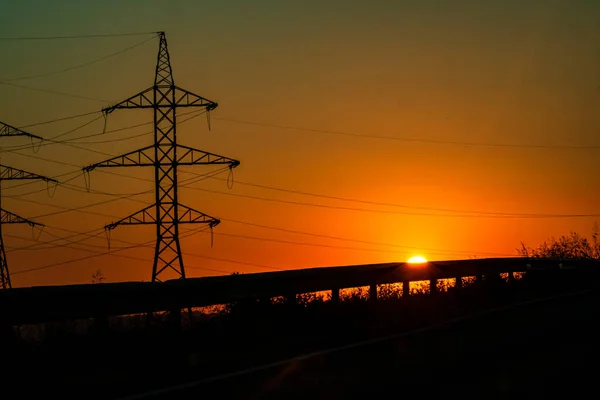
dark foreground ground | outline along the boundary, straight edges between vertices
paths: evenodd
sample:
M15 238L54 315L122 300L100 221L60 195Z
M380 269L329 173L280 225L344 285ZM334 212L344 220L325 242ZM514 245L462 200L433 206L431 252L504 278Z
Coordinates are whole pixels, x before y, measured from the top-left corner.
M535 302L455 322L440 328L370 344L335 351L284 363L270 368L218 378L208 382L191 382L188 387L152 393L130 398L173 399L217 398L224 399L341 399L414 396L476 398L556 398L560 395L572 398L597 393L597 364L600 354L598 328L600 293L596 290L550 300Z
M57 397L63 399L115 399L150 392L138 398L215 398L228 399L307 398L353 398L380 395L450 396L496 398L529 393L540 399L562 392L570 397L594 387L595 363L598 359L596 320L600 297L596 292L531 303L532 299L555 297L559 294L600 288L599 273L562 273L555 275L531 275L510 284L492 281L441 294L410 296L405 299L360 300L336 304L318 302L307 305L270 305L260 302L237 306L231 313L202 322L196 321L191 329L177 330L166 327L139 327L127 333L101 330L81 335L62 334L37 345L22 343L4 344L7 351L2 356L3 398ZM392 339L331 352L327 350L395 334ZM180 390L159 391L187 383L192 383ZM443 321L452 321L436 329L426 329ZM319 355L280 362L314 352ZM499 308L497 312L481 314Z

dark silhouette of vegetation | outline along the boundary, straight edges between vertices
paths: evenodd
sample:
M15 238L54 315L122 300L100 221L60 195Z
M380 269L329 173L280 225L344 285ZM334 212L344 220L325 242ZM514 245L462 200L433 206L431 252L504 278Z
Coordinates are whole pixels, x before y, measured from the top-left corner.
M595 223L592 232L591 238L584 237L575 232L571 231L569 235L563 235L557 239L553 237L547 240L536 248L527 247L524 243L521 243L521 248L517 250L520 255L525 257L532 258L572 259L591 259L600 260L600 242L598 238L600 232L598 223Z
M93 284L98 283L102 283L106 279L102 271L99 268L92 276L92 281L91 281Z
M166 379L176 381L184 374L198 378L269 363L325 348L334 347L430 325L445 320L516 302L552 294L595 282L575 270L556 275L555 283L544 281L544 285L534 285L526 272L513 279L485 280L464 279L460 290L440 290L453 282L443 282L435 296L427 293L428 284L411 288L411 296L402 296L402 284L379 285L377 301L370 301L367 287L342 290L338 302L331 301L329 293L312 293L274 298L252 299L194 310L192 318L194 323L179 329L168 323L145 324L145 315L109 317L105 331L94 329L95 320L59 321L47 323L38 328L23 326L16 328L24 334L13 347L15 354L11 370L15 376L33 377L42 384L47 393L80 393L93 387L93 398L108 398L110 393L122 393L159 388ZM152 372L162 365L170 365L169 371L161 374L161 380L149 379L141 381L130 379L130 370L137 370L141 376L154 377ZM565 274L574 275L573 285L565 285ZM58 369L54 366L59 358L65 367ZM165 351L147 351L158 346ZM163 321L164 313L156 317Z

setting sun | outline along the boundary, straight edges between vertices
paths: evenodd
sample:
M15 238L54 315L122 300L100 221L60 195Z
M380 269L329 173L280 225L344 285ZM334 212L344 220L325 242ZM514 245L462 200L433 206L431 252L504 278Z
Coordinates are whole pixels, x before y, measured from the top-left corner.
M406 262L411 263L426 263L427 261L424 257L420 256L413 256Z

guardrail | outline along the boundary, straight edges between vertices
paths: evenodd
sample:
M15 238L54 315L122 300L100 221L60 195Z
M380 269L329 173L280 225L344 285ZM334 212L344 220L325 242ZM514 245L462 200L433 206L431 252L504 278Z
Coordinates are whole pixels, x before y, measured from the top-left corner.
M297 294L331 290L333 301L339 298L339 289L370 286L371 298L376 298L377 285L402 282L408 288L408 282L429 280L434 291L437 280L473 276L480 278L505 273L524 272L530 270L548 270L566 268L599 268L600 262L592 260L574 260L564 264L556 260L516 258L483 259L429 262L421 264L393 263L336 267L315 268L264 273L258 273L176 280L162 283L136 283L132 282L19 288L10 289L0 292L0 316L2 324L15 325L39 323L67 319L104 318L108 316L171 310L231 303L256 298L271 298L281 296L292 298Z

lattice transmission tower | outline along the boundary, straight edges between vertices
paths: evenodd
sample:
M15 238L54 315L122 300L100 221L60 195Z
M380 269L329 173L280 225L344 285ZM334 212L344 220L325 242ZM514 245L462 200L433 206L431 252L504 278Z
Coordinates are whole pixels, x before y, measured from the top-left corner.
M7 180L42 180L48 182L59 183L54 179L25 171L0 164L0 289L7 289L12 287L8 265L4 245L2 230L3 225L8 224L28 224L33 227L36 226L44 226L41 224L30 220L17 215L5 210L1 206L1 182ZM39 136L28 133L7 124L0 122L0 137L13 137L22 136L42 140Z
M108 231L120 225L137 225L156 224L156 242L152 273L152 282L161 282L160 275L168 270L175 272L177 278L185 278L185 271L179 237L179 224L206 224L212 228L221 222L217 219L178 202L178 166L203 165L228 165L231 169L239 166L239 161L178 144L176 134L176 110L180 107L193 107L204 109L207 113L216 108L218 104L175 85L172 72L166 37L164 32L158 32L159 48L153 86L115 105L102 109L105 116L117 109L152 109L154 117L154 144L83 168L86 173L98 167L146 166L154 167L155 203L126 217L105 226Z

